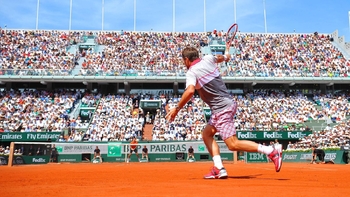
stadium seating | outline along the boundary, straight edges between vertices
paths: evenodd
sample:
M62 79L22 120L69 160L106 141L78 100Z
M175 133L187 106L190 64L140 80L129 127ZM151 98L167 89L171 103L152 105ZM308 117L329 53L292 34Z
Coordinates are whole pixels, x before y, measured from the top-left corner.
M66 50L71 44L77 42L74 40L79 40L79 36L72 33L68 33L59 31L47 31L39 30L35 31L19 30L7 30L6 33L2 31L0 38L0 55L1 75L26 75L43 76L70 75L72 70L76 66L76 62L79 55L71 53Z
M208 42L213 43L211 35L206 33L173 33L145 32L83 32L45 31L9 30L0 37L0 44L2 49L0 53L0 63L2 70L0 74L5 75L69 75L102 76L183 76L184 72L180 51L186 46L192 46L205 48ZM350 63L339 50L330 42L330 35L316 34L255 34L241 33L237 35L237 41L233 46L235 54L222 72L223 76L240 77L326 77L349 78ZM72 46L86 47L74 54L69 48L76 49ZM215 42L222 43L222 37L216 37ZM75 67L79 68L78 72L71 72ZM209 50L200 50L206 52Z
M76 75L87 76L156 76L165 77L184 76L186 72L181 55L181 50L188 45L201 48L201 55L206 55L211 52L208 47L212 44L224 45L223 38L206 33L116 32L95 32L81 31L77 32L33 30L8 30L0 32L0 75L13 76L72 76ZM143 114L142 107L135 111L133 106L136 95L90 93L68 90L50 91L28 90L1 91L0 132L26 132L59 131L67 134L67 141L125 141L135 136L143 140L143 127L148 121L148 114ZM227 65L219 65L223 77L315 77L349 78L350 62L331 42L329 35L316 34L256 34L240 33L232 46L234 54ZM297 91L288 93L268 90L256 90L240 95L231 95L239 105L235 120L237 130L246 131L290 131L310 129L314 131L319 131L324 135L330 134L339 140L328 141L325 145L341 145L348 134L350 112L349 93L335 94L323 94L315 93L311 98ZM179 101L169 93L162 102L162 106L149 120L152 125L152 140L162 141L179 140L201 140L201 132L205 126L204 107L200 99L196 96L181 111L173 123L165 121L165 112ZM84 108L91 108L93 112L88 119L82 118L78 112ZM304 139L314 141L315 136Z

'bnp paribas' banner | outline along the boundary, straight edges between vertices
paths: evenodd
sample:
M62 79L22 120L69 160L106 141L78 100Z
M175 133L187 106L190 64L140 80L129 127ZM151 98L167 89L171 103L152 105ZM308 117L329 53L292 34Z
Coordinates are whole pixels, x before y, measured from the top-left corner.
M311 134L312 133L311 131L307 132L295 131L292 132L288 131L275 132L271 131L259 131L255 132L245 131L246 132L241 131L237 131L237 135L238 139L255 140L270 140L274 139L287 140L298 140L307 136Z
M125 154L129 153L129 146L126 146L127 143L116 142L104 143L61 143L58 142L54 143L60 155L69 154L93 153L97 145L100 150L102 154L108 154L108 156L121 156L121 154ZM154 153L157 154L171 153L182 152L187 152L191 145L196 153L209 153L204 143L193 143L189 142L183 142L161 143L140 143L138 146L139 153L145 145L147 147L150 154ZM222 153L233 153L227 147L224 142L218 142L218 144Z
M85 160L91 160L97 145L100 150L100 152L104 160L110 162L117 162L124 161L126 156L129 152L129 142L119 142L97 143L63 143L55 142L56 147L58 151L59 156L58 157L59 162L81 162ZM176 161L178 160L176 155L179 153L186 154L191 145L194 150L196 159L197 160L201 160L201 156L208 156L204 159L210 160L211 158L206 147L204 143L201 143L188 141L186 142L173 142L169 143L165 142L151 143L144 143L140 142L137 146L138 152L141 153L143 147L145 146L148 148L149 158L150 161ZM222 160L233 160L232 151L231 152L223 142L218 142L221 152ZM135 160L136 157L132 156L131 160Z
M48 141L49 139L52 141L57 141L57 140L61 134L60 132L10 132L6 133L0 133L0 141L11 142L11 141L15 142L28 141Z

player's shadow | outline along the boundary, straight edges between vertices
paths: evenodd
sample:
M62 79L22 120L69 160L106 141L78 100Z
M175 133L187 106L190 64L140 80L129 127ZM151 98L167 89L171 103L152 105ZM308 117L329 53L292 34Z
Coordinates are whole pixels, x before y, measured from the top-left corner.
M262 175L263 174L255 174L257 175L253 175L237 176L228 176L229 179L259 179L272 180L276 180L283 181L290 180L290 179L274 178L270 178L258 177Z
M228 176L228 178L235 179L253 179L258 178L256 177L263 175L261 174L257 174L255 175L251 175L237 176Z

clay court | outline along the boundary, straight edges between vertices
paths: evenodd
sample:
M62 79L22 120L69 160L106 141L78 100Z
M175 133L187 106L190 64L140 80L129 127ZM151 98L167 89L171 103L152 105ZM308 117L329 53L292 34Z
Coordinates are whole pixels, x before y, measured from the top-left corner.
M99 196L133 196L137 197L150 196L174 196L178 197L197 196L279 196L284 197L291 196L295 197L310 196L338 196L350 196L350 187L349 183L350 165L333 165L321 164L315 165L303 163L284 163L281 172L276 173L272 164L247 164L243 163L233 164L226 161L225 165L230 178L222 180L203 180L203 175L208 172L212 164L211 162L198 162L192 163L180 162L164 163L158 163L104 163L100 164L84 163L71 163L36 165L25 165L9 167L5 166L0 167L1 175L1 197L32 196L66 196L78 197Z

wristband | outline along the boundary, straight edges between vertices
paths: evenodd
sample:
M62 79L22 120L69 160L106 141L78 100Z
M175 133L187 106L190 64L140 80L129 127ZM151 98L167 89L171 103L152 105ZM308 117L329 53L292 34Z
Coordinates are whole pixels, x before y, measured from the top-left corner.
M225 61L228 59L226 55L226 52L224 56L223 54L224 60Z

